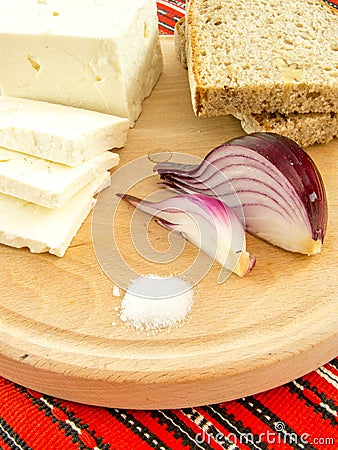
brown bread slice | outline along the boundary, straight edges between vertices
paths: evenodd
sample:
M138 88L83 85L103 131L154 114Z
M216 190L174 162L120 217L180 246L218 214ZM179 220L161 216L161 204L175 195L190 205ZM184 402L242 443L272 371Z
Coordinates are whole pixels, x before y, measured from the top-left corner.
M248 133L263 131L272 132L286 136L294 140L303 147L306 147L318 143L326 144L335 137L338 137L338 113L332 113L282 114L278 112L273 113L251 114L235 113L234 115L241 121L241 125L244 131ZM175 46L177 57L184 67L187 69L185 33L185 19L183 18L177 22L175 29Z
M244 114L238 113L234 116L240 119L243 130L247 133L251 133L259 131L270 132L276 133L290 138L303 147L307 147L317 143L326 144L334 138L338 136L338 113L313 113L299 114L295 113L289 114L282 114L276 111L275 113L253 114Z
M189 0L186 16L187 58L192 102L195 113L200 116L212 116L225 114L274 112L278 111L282 113L338 112L338 17L335 10L320 0Z
M186 47L185 32L185 17L183 17L175 23L174 34L175 50L177 58L185 69L186 67L187 69Z

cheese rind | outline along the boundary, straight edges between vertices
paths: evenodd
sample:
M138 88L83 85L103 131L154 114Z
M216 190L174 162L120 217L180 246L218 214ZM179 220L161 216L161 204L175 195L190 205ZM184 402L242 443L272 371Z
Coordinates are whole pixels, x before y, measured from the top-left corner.
M0 22L0 84L3 95L41 100L93 110L128 118L131 126L140 114L142 100L150 94L162 70L162 57L159 40L156 4L155 0L130 0L126 1L114 0L48 0L45 5L32 0L11 0L1 9Z
M62 257L65 253L75 235L91 210L95 204L94 195L109 185L110 180L110 176L109 172L104 172L98 176L68 201L63 207L56 209L48 209L4 194L0 194L0 243L17 248L28 247L32 253L41 253L48 252L57 256Z
M119 163L119 155L108 151L100 154L75 167L71 167L41 159L25 154L5 149L0 146L0 192L9 195L49 208L58 208L65 204L69 199L98 175L115 166Z
M128 120L110 115L44 102L0 96L0 146L13 150L22 152L48 160L71 166L75 166L109 149L124 146L127 141L127 135L129 128Z

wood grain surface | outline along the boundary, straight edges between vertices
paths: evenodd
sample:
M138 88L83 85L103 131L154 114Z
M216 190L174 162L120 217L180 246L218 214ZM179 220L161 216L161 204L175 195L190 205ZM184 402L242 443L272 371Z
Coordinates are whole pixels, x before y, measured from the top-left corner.
M147 409L158 408L175 408L220 402L259 392L284 383L315 369L335 356L337 352L337 214L338 207L337 169L338 140L326 146L313 146L309 152L321 172L327 189L329 205L329 219L328 230L322 252L314 257L291 254L248 236L247 249L257 255L257 265L251 274L242 279L232 274L222 285L218 283L219 267L216 263L195 288L194 303L190 317L179 327L157 333L133 330L119 319L121 299L113 296L113 282L106 276L96 258L91 240L91 216L87 219L65 256L61 259L47 254L35 255L26 250L0 246L1 269L0 330L0 374L20 384L54 396L85 403L115 407ZM179 151L203 157L212 148L233 137L243 134L238 121L231 117L204 119L193 117L186 72L175 59L174 44L172 37L162 37L165 60L164 72L152 95L144 102L142 115L130 133L128 144L120 153L122 167L128 162L155 151ZM125 260L141 274L156 273L166 275L179 272L193 260L196 250L188 244L179 258L167 264L156 264L141 257L132 246L128 232L132 207L121 203L116 216L116 242ZM161 252L168 247L167 232L156 224L150 224L151 243ZM141 194L155 188L157 179L153 177L134 191Z

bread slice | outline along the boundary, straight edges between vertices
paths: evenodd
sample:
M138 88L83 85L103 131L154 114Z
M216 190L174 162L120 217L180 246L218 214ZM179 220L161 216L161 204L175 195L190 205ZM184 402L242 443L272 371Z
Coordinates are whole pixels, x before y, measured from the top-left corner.
M185 29L185 17L182 17L176 22L174 30L174 36L175 50L177 58L180 62L184 68L187 68L186 48Z
M211 116L241 113L247 114L278 111L282 113L338 112L338 16L334 9L319 0L232 0L217 2L210 0L189 0L186 16L187 57L192 103L197 116Z
M303 147L311 146L316 143L326 144L334 138L338 136L338 113L313 113L299 114L295 113L289 114L282 114L278 112L273 113L251 114L235 113L234 116L238 118L244 131L250 133L259 131L272 132L291 138ZM185 19L184 17L176 23L175 30L175 46L177 58L185 68L187 68L185 30Z
M282 114L276 111L275 113L253 114L245 114L237 113L233 115L241 121L241 126L246 133L251 133L260 131L276 133L290 138L303 147L307 147L317 143L326 144L336 137L338 137L338 113L313 113L299 114L295 113L289 114Z

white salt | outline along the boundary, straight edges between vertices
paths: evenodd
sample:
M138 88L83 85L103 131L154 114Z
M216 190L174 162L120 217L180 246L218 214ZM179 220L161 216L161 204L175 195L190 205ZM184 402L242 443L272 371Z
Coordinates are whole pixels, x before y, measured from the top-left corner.
M189 283L178 277L161 277L154 275L150 275L140 277L130 283L122 301L120 319L136 329L153 330L158 330L164 328L171 327L184 320L191 310L193 302L193 290Z
M113 290L113 295L116 297L120 297L120 290L118 286L114 285Z

